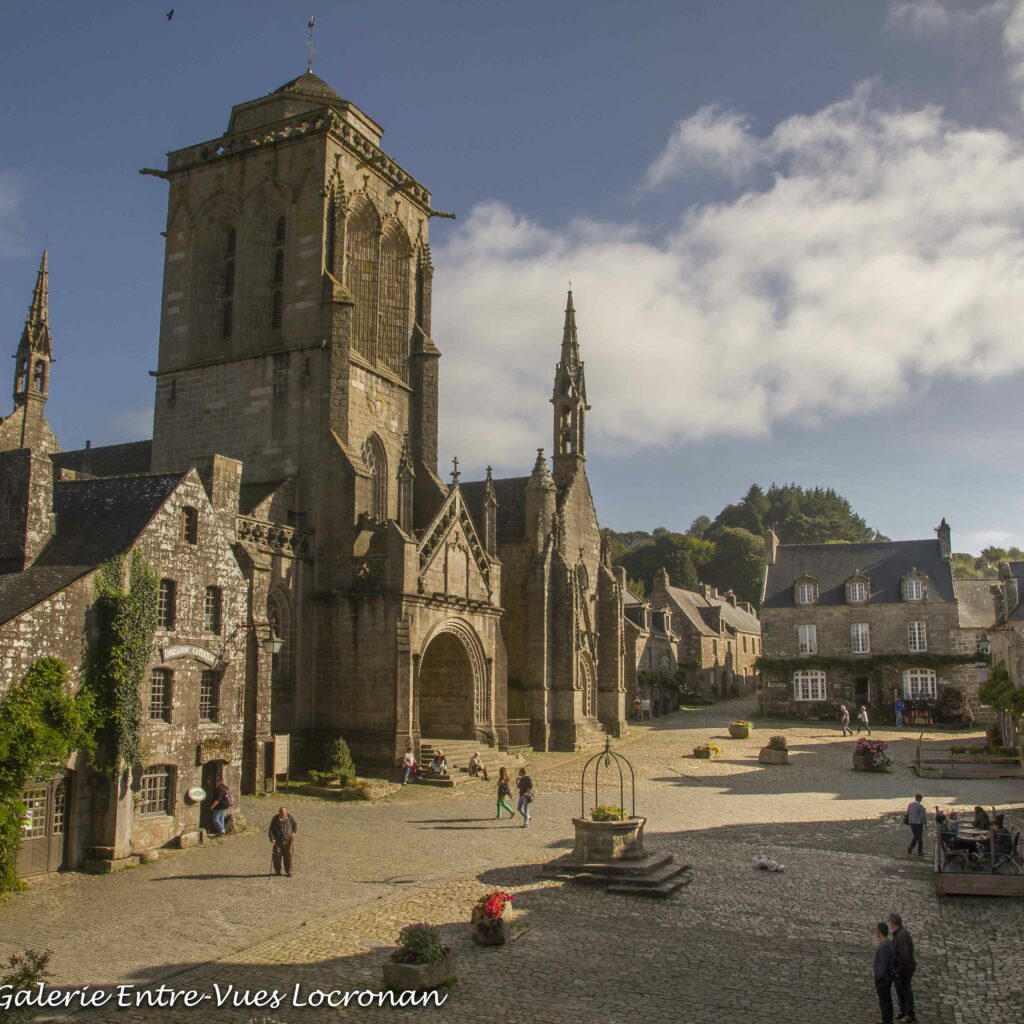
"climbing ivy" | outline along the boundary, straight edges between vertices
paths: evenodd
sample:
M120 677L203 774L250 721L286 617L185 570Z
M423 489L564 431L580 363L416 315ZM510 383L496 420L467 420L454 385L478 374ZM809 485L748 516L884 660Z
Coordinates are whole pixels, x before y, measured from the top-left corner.
M759 657L755 663L756 670L764 675L787 679L795 672L810 669L830 669L847 670L863 675L878 672L887 667L899 669L920 668L938 669L958 665L985 663L989 660L989 656L975 653L965 654L922 653L887 653L865 656L841 656L805 655L794 657Z
M94 610L100 635L88 670L88 688L94 696L98 715L101 766L114 776L139 757L142 715L141 686L151 654L158 613L159 577L139 550L134 550L130 556L119 556L100 566L97 574Z
M25 810L21 795L26 782L40 778L47 778L63 770L72 751L81 748L92 751L95 708L92 695L85 690L75 697L70 691L68 666L58 658L46 657L35 662L22 681L14 686L0 705L0 894L19 888L16 864Z

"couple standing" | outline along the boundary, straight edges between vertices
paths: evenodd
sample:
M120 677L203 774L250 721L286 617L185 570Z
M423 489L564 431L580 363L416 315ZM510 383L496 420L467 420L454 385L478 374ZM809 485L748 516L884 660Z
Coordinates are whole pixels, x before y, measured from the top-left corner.
M894 912L889 915L887 922L880 922L877 926L878 943L874 956L874 981L882 1017L882 1024L893 1024L892 987L895 983L899 1009L897 1020L911 1024L916 1021L914 994L912 988L912 978L916 968L913 940L908 930L903 926L901 915Z
M519 773L516 782L519 795L518 799L517 810L523 817L523 827L529 826L531 820L530 811L530 805L534 798L533 782L525 767L519 769ZM503 809L509 813L510 818L515 818L515 813L506 801L510 794L510 781L507 768L501 766L497 789L497 809L496 818L500 818Z

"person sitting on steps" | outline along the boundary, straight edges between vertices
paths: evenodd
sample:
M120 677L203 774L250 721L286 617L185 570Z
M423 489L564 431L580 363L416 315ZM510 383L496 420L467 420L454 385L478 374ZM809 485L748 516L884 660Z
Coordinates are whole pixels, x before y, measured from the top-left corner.
M430 766L430 770L433 775L444 776L448 776L448 764L443 751L439 749L436 752Z
M468 765L468 772L471 777L476 777L482 774L484 782L489 781L488 773L481 760L479 750L473 753Z

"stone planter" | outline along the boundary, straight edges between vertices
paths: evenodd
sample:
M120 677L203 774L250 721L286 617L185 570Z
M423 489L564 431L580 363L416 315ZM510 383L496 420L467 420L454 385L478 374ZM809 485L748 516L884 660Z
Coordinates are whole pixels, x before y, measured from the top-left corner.
M745 739L749 738L750 732L750 726L739 726L731 724L729 726L729 733L732 739Z
M598 822L582 818L572 818L575 829L575 844L572 857L584 863L635 859L642 859L645 855L643 844L643 830L646 819L641 816L620 821Z
M388 959L383 965L383 980L385 988L397 991L418 991L434 989L455 977L455 953L449 949L441 961L431 964L397 963Z
M854 753L852 761L852 766L855 771L882 773L889 772L889 767L878 767L874 765L871 757Z
M693 750L693 757L699 759L710 759L714 756L712 752L706 748L696 747Z
M765 764L787 765L789 762L789 754L788 750L779 750L768 747L764 747L760 750L758 759L760 763Z
M508 941L512 924L516 916L511 903L506 903L501 915L498 919L472 925L472 939L480 945L491 946L503 945Z

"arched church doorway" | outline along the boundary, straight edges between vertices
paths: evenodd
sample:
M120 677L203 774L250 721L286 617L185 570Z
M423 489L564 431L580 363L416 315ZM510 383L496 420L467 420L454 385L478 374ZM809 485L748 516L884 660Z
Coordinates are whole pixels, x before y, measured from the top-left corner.
M456 630L442 629L429 641L421 659L419 674L419 714L420 734L426 738L472 739L475 735L475 724L480 714L481 696L481 668L470 647L471 639L462 637Z

